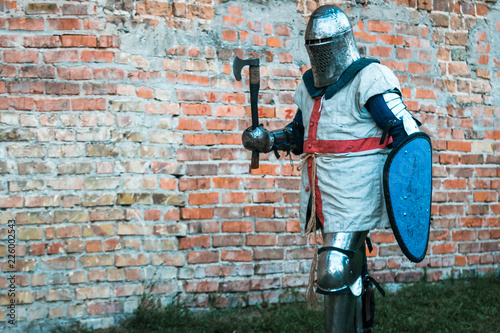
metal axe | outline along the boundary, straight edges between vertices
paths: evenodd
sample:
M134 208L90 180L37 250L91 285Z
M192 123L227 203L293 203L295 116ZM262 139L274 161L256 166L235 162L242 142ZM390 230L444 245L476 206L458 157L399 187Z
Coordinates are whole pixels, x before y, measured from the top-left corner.
M249 65L250 87L251 114L252 120L252 128L254 129L259 126L258 113L258 97L260 86L260 77L259 58L255 58L243 60L236 56L233 62L233 72L235 76L236 80L241 81L241 72L243 68L247 65ZM259 166L259 153L255 151L252 151L251 169L257 169Z

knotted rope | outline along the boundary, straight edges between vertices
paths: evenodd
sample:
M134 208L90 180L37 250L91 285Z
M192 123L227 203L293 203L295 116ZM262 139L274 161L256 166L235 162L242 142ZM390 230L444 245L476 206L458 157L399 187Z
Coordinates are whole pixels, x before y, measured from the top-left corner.
M313 258L310 270L308 285L306 292L306 300L309 308L313 307L317 308L317 299L314 292L315 273L317 268L318 256L318 238L316 226L316 171L316 158L325 156L334 157L330 154L321 154L311 153L303 156L297 170L299 171L303 169L309 159L313 160L312 161L311 179L310 184L311 184L312 200L311 215L307 223L307 227L304 234L301 236L308 237L312 232L314 235L314 251Z

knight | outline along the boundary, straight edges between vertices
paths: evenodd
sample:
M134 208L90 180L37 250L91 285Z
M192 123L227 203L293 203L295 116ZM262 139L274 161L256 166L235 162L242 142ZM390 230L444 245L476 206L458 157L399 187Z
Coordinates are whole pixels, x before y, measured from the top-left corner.
M298 110L292 122L282 129L274 131L251 127L243 132L242 139L244 148L261 153L284 151L302 155L303 164L300 193L300 217L302 229L312 231L320 229L323 235L323 243L317 254L317 267L313 264L312 274L316 267L316 292L324 295L324 327L326 333L355 332L373 332L374 298L373 280L368 274L366 253L367 235L371 229L390 227L383 189L383 168L390 151L403 143L408 136L418 132L421 124L406 110L399 81L392 71L375 59L361 57L355 42L351 25L346 14L336 6L325 5L315 9L308 22L305 33L305 45L312 67L304 73L303 80L297 89L294 98Z

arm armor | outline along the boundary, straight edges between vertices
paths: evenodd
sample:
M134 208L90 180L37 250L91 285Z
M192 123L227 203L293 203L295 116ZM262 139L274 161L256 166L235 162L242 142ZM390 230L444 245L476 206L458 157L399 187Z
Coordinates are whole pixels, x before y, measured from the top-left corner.
M301 154L303 150L304 130L302 123L302 114L300 110L298 110L294 120L284 128L276 131L269 131L263 128L262 124L256 128L250 127L245 130L242 135L242 143L245 148L252 151L257 151L261 153L267 153L274 149L276 157L279 158L278 150L285 151L289 154L291 152L297 155Z
M277 158L281 157L280 156L277 150L285 151L289 154L291 152L296 155L300 155L303 151L304 131L304 127L302 121L302 114L300 110L298 110L295 116L293 121L284 128L279 130L274 131L270 132L274 139L272 148L274 151Z
M384 130L381 140L381 143L383 143L387 134L393 138L393 147L397 146L409 135L419 131L418 126L422 125L407 111L404 103L401 98L400 94L394 91L389 91L385 93L372 96L367 102L365 106L372 115L377 125Z

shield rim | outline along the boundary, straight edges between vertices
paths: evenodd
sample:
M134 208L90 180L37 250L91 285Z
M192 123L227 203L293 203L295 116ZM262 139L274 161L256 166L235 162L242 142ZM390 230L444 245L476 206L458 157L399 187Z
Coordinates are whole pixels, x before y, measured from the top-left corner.
M423 138L427 140L431 148L431 169L432 167L432 146L430 136L423 132L418 132L410 135L399 145L391 151L384 165L383 178L384 195L390 224L396 239L402 251L408 259L416 263L421 262L427 254L430 234L430 223L432 214L429 210L429 220L426 244L426 249L421 257L417 257L409 251L403 240L396 223L392 207L389 188L389 170L391 163L394 158L402 149L408 143L419 138ZM432 207L432 181L431 181L430 198L429 207ZM432 170L431 172L431 178L432 180Z

